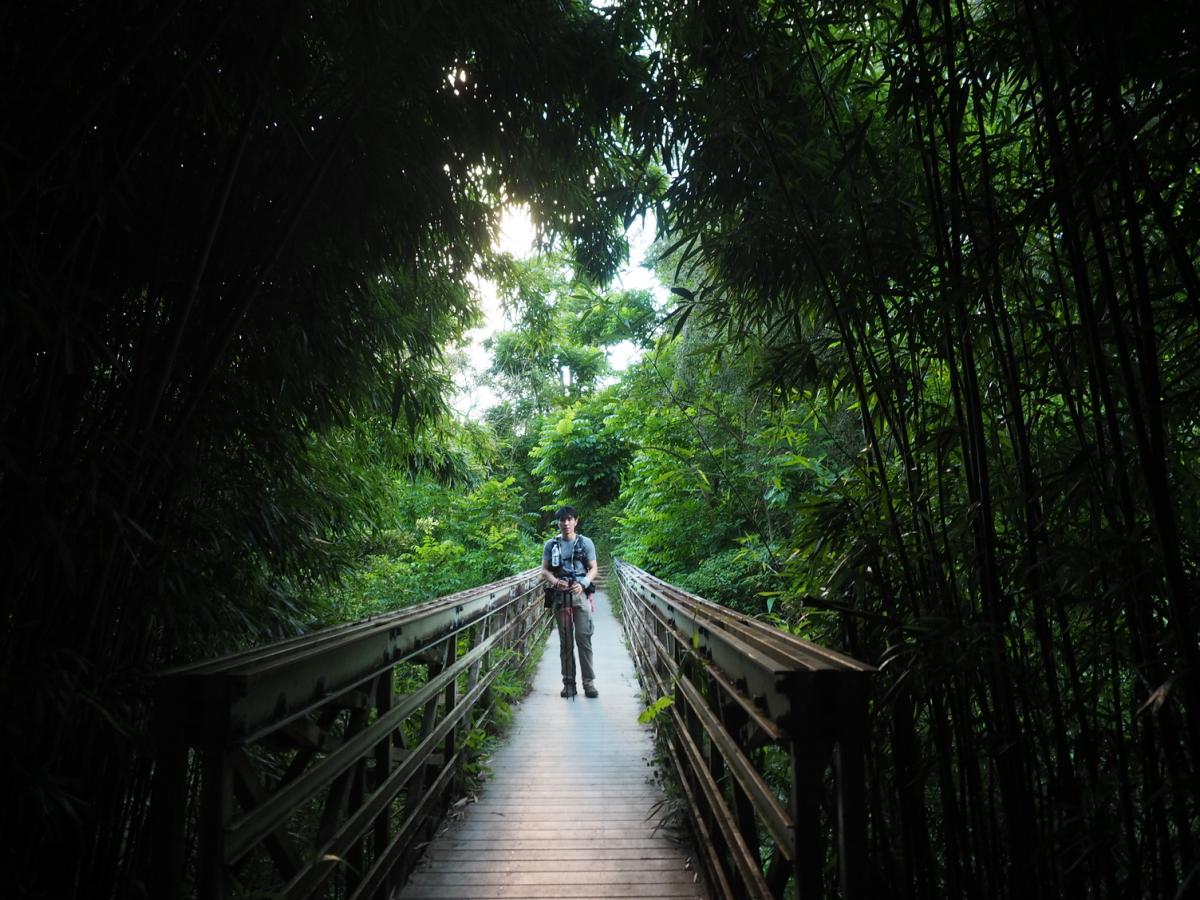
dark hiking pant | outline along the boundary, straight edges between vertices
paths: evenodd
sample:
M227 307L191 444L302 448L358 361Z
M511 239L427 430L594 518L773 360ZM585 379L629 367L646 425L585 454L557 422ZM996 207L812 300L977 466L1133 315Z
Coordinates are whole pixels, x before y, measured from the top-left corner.
M555 603L555 613L560 645L560 663L564 686L576 686L575 648L578 647L579 669L584 689L593 687L594 678L592 642L594 624L589 601L585 599L582 607L565 605L562 598Z

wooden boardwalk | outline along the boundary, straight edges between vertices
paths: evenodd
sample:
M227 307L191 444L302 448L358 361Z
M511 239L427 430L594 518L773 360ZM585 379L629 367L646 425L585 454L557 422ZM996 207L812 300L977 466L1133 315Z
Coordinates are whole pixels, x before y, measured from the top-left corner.
M402 900L447 900L457 898L702 898L708 895L687 864L687 852L656 829L655 805L663 798L651 775L652 737L649 728L636 722L641 706L634 668L606 595L597 592L594 641L597 699L562 700L557 633L552 634L534 677L532 694L518 707L511 735L490 761L493 773L475 803L466 805L462 817L439 834L401 895Z

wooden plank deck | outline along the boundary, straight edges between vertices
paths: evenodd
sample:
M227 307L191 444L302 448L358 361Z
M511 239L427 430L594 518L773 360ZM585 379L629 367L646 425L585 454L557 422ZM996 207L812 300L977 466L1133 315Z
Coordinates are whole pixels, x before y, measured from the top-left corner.
M401 895L401 900L448 900L458 898L705 898L704 885L687 865L688 852L659 831L653 809L663 796L651 777L652 736L649 728L636 722L641 706L636 676L606 594L597 591L594 646L598 699L586 699L581 692L574 701L561 699L557 633L552 634L534 677L532 694L518 707L511 734L490 762L494 774L462 816L439 834Z

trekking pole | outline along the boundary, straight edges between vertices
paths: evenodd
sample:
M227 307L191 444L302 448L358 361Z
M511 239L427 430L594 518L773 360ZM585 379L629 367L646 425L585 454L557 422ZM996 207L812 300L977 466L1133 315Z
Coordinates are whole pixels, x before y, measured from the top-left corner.
M577 678L579 674L575 664L576 648L577 643L574 628L574 611L573 602L568 608L570 616L570 630L571 644L570 651L572 658L572 669L576 671ZM577 687L573 682L570 700L574 702L577 695Z

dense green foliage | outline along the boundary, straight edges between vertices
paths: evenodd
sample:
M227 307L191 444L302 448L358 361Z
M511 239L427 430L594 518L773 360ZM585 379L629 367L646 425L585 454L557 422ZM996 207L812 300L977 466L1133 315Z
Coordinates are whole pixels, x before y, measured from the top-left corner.
M818 4L630 0L619 4L124 4L118 10L26 5L0 14L5 116L0 121L4 302L0 309L0 521L7 535L0 678L7 711L3 766L14 816L38 824L4 850L33 891L134 894L145 796L144 675L152 667L419 600L532 565L552 507L574 501L597 544L693 590L881 666L869 740L871 880L879 897L1174 897L1200 885L1200 649L1192 598L1200 587L1200 333L1197 4L976 3L887 0ZM448 417L446 349L474 322L473 276L491 277L515 323L490 344L500 403L478 424ZM664 323L649 294L604 290L623 250L620 228L652 204L660 227L659 271L678 301ZM522 262L497 257L490 244L499 208L525 201L557 253ZM608 354L626 340L646 353L618 377ZM36 872L19 862L41 850L72 862Z
M486 479L473 486L446 486L427 477L397 479L390 498L391 527L374 532L344 576L334 586L322 582L309 589L309 602L304 606L328 625L362 618L500 579L537 564L542 547L533 538L530 520L521 514L521 497L513 490L514 478Z
M311 622L313 610L290 609L282 585L329 577L352 558L369 516L387 496L389 472L449 465L419 435L445 408L443 348L475 320L469 277L489 268L494 228L504 203L525 202L546 234L557 234L581 270L603 279L624 252L621 230L655 182L623 141L636 140L646 65L633 54L642 38L616 18L584 3L157 3L138 0L124 4L10 3L0 12L2 303L0 307L0 523L5 534L0 683L6 713L0 762L9 821L29 824L3 848L3 866L17 892L134 894L146 789L144 675L168 662L208 655ZM361 418L397 422L383 469L344 469L344 447Z
M660 213L667 275L681 300L672 318L687 347L668 347L570 418L603 423L596 440L629 453L615 513L619 550L650 569L882 665L870 756L873 880L882 896L1176 896L1198 883L1200 652L1192 603L1200 573L1196 448L1198 256L1195 40L1165 23L1196 20L1166 3L1132 12L1112 5L860 3L807 8L785 3L675 5L637 3L652 33L671 187ZM581 442L567 421L542 428L543 459ZM563 477L558 489L587 489Z
M1200 822L1200 651L1193 603L1200 574L1196 441L1198 328L1197 53L1195 4L879 3L638 4L656 38L654 58L666 125L664 152L673 180L661 213L682 301L675 317L725 352L727 363L772 386L780 405L836 422L849 410L859 418L846 450L789 487L775 535L776 587L807 608L842 610L827 622L826 639L882 667L870 759L873 878L880 896L1170 896L1197 887ZM774 493L766 461L813 456L809 439L773 450L760 432L707 443L703 455ZM700 480L664 455L633 463L649 489L686 495L682 528L704 513ZM700 428L726 411L705 392L680 392ZM631 494L639 536L663 508ZM756 442L765 454L751 465L731 459Z

